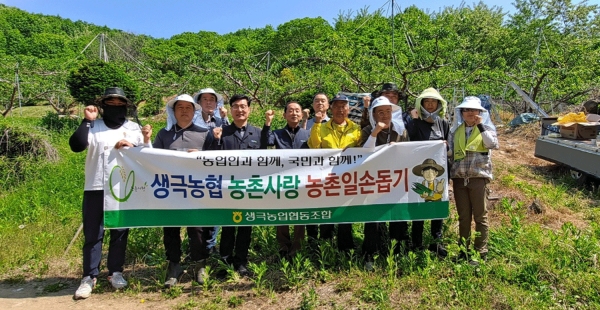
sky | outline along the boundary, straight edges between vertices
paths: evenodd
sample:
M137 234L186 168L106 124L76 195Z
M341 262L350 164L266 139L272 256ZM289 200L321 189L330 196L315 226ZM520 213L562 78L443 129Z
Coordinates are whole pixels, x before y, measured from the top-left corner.
M332 25L340 12L354 12L367 7L370 13L382 7L386 16L391 14L392 0L301 0L297 1L285 0L222 0L218 1L208 0L111 0L0 0L0 3L34 13L57 16L75 21L80 20L93 24L121 30L139 35L143 34L158 38L169 38L174 35L189 32L209 31L224 34L247 28L263 28L268 25L275 27L293 19L308 17L322 17ZM462 5L471 6L480 1L444 0L395 0L395 9L405 9L413 4L426 11L435 12L447 6L458 7ZM506 12L514 12L513 0L482 0L486 5L501 7ZM600 4L600 0L590 0L587 4Z

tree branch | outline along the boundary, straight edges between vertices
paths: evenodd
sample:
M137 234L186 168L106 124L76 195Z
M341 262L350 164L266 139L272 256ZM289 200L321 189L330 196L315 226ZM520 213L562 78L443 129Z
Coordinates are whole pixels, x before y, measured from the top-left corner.
M16 84L13 88L13 92L12 92L8 107L7 108L6 110L2 112L2 116L5 117L11 111L14 104L14 103L15 96L17 92L17 88Z

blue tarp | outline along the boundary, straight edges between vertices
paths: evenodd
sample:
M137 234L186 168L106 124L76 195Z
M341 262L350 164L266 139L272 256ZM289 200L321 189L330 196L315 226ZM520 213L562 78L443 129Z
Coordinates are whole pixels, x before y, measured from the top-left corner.
M480 96L476 96L481 100L481 105L489 112L491 113L492 103L491 105L491 100L490 96L486 95L478 95Z
M539 121L541 119L536 114L532 113L522 113L511 121L508 126L515 127L524 124L526 124Z

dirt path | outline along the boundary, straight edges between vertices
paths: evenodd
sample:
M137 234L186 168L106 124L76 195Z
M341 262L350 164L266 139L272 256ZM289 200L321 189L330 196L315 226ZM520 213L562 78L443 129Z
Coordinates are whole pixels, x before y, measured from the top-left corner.
M63 285L58 292L45 292L44 288L52 284L53 280L43 279L45 280L28 282L23 284L0 284L0 309L35 309L54 310L77 309L109 309L113 310L124 309L171 309L177 304L177 300L166 300L161 297L159 293L149 294L141 294L135 297L128 296L121 292L108 292L97 294L95 291L91 298L77 301L73 300L73 293L77 289L78 283L71 283L61 282Z

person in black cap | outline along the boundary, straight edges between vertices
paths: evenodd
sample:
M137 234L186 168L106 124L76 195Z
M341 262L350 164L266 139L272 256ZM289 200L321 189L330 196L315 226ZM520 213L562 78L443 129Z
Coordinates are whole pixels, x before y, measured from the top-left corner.
M232 96L229 102L233 119L233 123L227 126L213 128L207 137L205 148L213 150L234 150L257 149L266 149L266 145L261 140L262 135L261 130L248 124L248 118L251 111L250 105L251 99L245 95L236 94ZM250 275L247 268L248 258L248 252L251 240L252 226L243 226L231 227L222 227L219 249L220 255L225 264L230 265L232 264L239 275L244 276ZM222 277L225 275L222 271L218 276Z
M116 148L142 146L151 147L150 140L152 129L149 124L142 128L136 123L127 120L128 109L136 109L120 87L106 88L103 96L97 101L97 105L90 105L85 108L83 121L70 138L69 143L72 151L77 152L88 150L86 158L85 171L85 182L83 198L83 226L84 240L83 253L83 278L74 296L75 300L89 298L99 273L99 268L102 256L102 245L104 234L103 214L104 200L104 171L102 155L107 149ZM109 271L109 281L114 288L119 289L125 287L127 283L122 274L128 235L128 229L111 229L107 263ZM102 115L102 119L97 119L98 114Z
M321 122L325 115L322 111L315 114L315 122L311 130L308 144L310 148L320 148L343 149L350 147L358 147L361 142L361 129L359 125L348 119L349 109L349 101L347 97L343 95L338 95L332 99L331 107L332 115L330 121L323 123ZM339 250L346 252L355 247L352 234L352 224L338 224L337 243ZM310 242L314 243L320 228L320 239L325 240L332 240L334 224L322 224L320 225L307 225L306 230Z

